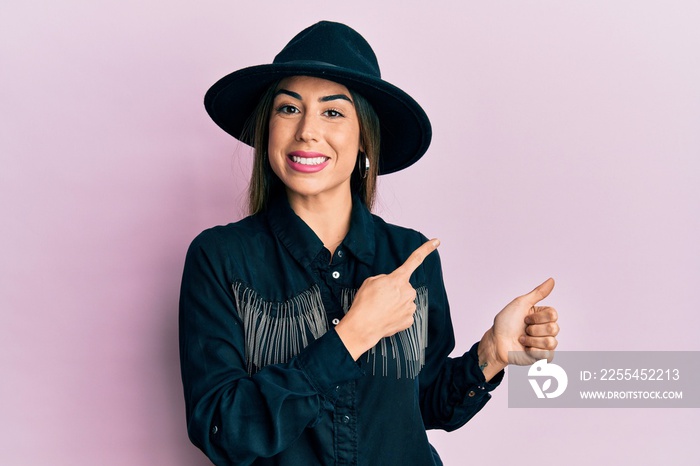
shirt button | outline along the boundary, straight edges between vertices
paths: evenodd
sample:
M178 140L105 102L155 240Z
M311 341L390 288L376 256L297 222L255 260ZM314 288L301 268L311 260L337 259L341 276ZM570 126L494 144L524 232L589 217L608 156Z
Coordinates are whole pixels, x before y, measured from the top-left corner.
M339 325L337 324L341 321L337 318L333 318L335 319L332 319L332 324L335 325Z
M339 257L343 257L343 252L342 250L338 250L337 252L337 256Z
M332 274L331 274L334 279L338 279L340 276L340 272L336 271L333 271Z
M218 426L213 426L211 429L211 434L214 435L218 433Z
M475 396L475 392L473 390L469 392L468 395L469 397L473 397Z
M350 417L348 415L344 415L342 418L342 422L345 424L349 423L350 421Z

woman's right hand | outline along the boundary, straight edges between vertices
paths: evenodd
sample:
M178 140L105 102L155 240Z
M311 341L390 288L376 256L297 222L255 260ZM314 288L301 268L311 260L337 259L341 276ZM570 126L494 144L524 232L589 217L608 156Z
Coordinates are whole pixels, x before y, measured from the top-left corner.
M408 328L412 325L414 320L416 292L409 281L412 274L423 262L428 255L438 248L440 242L436 238L426 242L415 250L404 263L390 274L374 276L366 279L358 291L348 312L335 329L352 357L356 360L365 352L377 344L381 338L388 337Z

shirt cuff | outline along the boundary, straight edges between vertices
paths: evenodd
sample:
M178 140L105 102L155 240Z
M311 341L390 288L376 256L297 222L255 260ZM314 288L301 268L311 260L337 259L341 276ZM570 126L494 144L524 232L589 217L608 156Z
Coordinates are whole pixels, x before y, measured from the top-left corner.
M461 367L454 372L454 390L450 397L451 404L455 406L469 406L482 405L491 398L490 392L496 388L501 382L504 376L503 370L497 374L488 382L486 382L483 372L479 367L478 352L478 347L479 343L475 343L472 347L460 360L462 361Z
M504 377L505 372L503 369L498 373L487 383L482 370L479 366L478 350L479 342L476 342L471 348L468 353L468 357L472 363L468 364L468 369L470 372L470 376L479 381L477 387L486 392L490 392L500 385Z
M364 376L364 372L354 360L347 350L334 328L332 328L321 337L313 341L298 356L299 364L317 391L331 402L335 402L338 396L338 386Z

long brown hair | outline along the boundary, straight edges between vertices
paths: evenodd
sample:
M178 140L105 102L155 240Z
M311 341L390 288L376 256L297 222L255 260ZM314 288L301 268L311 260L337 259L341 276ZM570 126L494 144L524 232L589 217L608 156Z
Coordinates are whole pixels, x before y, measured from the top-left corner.
M270 198L283 191L284 187L281 181L271 169L267 155L267 150L269 135L269 122L278 81L274 83L264 92L257 105L247 122L242 133L241 140L253 146L254 152L254 160L252 173L248 191L248 210L251 215L266 209ZM367 171L366 177L361 177L359 169L354 170L351 176L351 192L358 194L362 202L371 210L375 202L380 146L380 124L376 113L369 102L359 94L349 89L358 118L360 130L360 142L370 163L370 167Z

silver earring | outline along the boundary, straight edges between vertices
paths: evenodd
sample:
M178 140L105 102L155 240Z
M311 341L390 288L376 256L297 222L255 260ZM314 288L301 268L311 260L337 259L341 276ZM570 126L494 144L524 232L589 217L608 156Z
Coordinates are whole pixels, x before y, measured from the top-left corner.
M369 158L364 152L359 152L358 157L358 170L361 178L364 179L367 177L370 167L370 163ZM362 163L364 158L364 164Z

